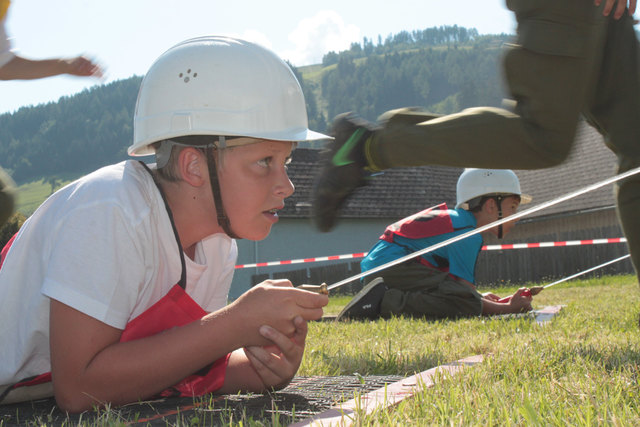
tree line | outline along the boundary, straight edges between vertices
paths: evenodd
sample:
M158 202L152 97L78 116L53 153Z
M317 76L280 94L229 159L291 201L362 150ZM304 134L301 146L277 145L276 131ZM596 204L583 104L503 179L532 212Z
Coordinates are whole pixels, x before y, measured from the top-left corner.
M327 133L332 116L345 111L355 111L371 121L388 109L406 106L422 106L436 113L449 113L474 105L499 105L502 95L499 67L500 45L509 37L505 35L479 36L476 30L453 26L398 33L383 40L379 36L377 45L365 37L362 44L354 43L348 51L324 55L321 73L305 73L309 67L293 68L306 97L310 128ZM126 151L132 140L135 103L141 77L134 77L95 87L48 104L22 108L15 112L0 115L0 166L6 169L18 184L65 174L78 175L128 158Z
M95 86L73 96L62 97L59 101L33 107L24 107L13 113L0 115L0 165L7 170L18 183L27 182L37 179L47 178L52 175L70 173L79 174L91 171L101 166L119 161L126 157L126 149L132 139L132 120L138 88L141 80L139 76L101 86Z
M469 29L455 25L448 26L433 27L421 30L403 31L393 35L389 35L383 40L379 34L376 45L372 39L364 37L362 43L352 43L349 50L337 53L332 51L323 56L322 65L327 66L338 63L341 57L358 58L389 53L395 51L438 46L453 46L474 44L479 45L492 43L496 38L503 39L510 36L503 34L497 36L493 35L480 35L476 29Z
M324 74L321 81L322 95L327 105L327 114L329 118L345 111L356 111L368 120L375 120L378 115L390 109L411 106L423 107L435 113L450 113L472 106L483 105L498 106L503 98L498 67L499 61L499 49L463 48L434 49L430 48L416 51L396 52L368 57L365 62L359 62L349 57L340 58L334 69Z

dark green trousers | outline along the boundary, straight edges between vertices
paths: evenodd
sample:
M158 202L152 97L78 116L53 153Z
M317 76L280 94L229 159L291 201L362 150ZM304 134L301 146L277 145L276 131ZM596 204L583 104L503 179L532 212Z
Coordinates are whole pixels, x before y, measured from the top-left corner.
M601 132L607 145L618 155L619 173L640 166L640 54L632 20L627 14L619 20L602 16L602 7L595 7L592 0L507 0L507 6L515 12L518 23L517 43L508 47L504 57L505 79L514 102L512 110L485 107L468 109L456 114L435 118L429 113L414 109L404 109L387 112L380 117L383 128L366 148L366 154L373 168L381 169L432 164L462 167L527 169L545 168L561 163L570 152L580 114ZM640 222L637 218L640 211L640 175L620 182L616 189L618 214L629 246L636 272L640 272Z
M0 167L0 228L4 225L8 218L13 214L15 201L15 185L13 181L5 171Z
M384 277L384 282L388 289L385 293L381 303L380 314L383 318L393 315L404 315L434 319L467 317L480 315L482 311L481 295L474 289L468 285L454 280L447 274L425 266L417 262L399 264L378 273L374 277Z

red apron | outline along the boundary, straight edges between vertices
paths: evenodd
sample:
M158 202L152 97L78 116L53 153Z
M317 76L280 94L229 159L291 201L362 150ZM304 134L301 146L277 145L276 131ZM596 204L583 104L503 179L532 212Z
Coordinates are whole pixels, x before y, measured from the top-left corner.
M153 335L163 331L187 324L200 319L207 314L183 289L180 284L176 284L164 297L144 312L127 324L120 338L120 342L125 342ZM224 383L226 368L230 354L227 354L201 370L184 379L177 384L161 392L160 395L164 397L173 396L194 396L210 393L220 388Z
M150 336L172 328L182 326L200 319L207 314L183 289L179 284L175 284L165 296L144 312L127 324L120 338L120 342L125 342ZM161 397L181 396L188 397L202 395L218 390L224 383L226 368L230 354L227 354L206 367L159 393ZM0 395L0 403L13 390L24 387L36 386L51 381L51 372L28 378L14 384Z
M128 323L120 338L120 342L130 341L150 336L172 328L185 325L198 320L207 313L177 284L159 301L153 305L146 311ZM206 367L182 380L177 384L162 391L158 395L162 397L179 396L191 397L211 393L219 389L224 383L224 378L230 354L227 354ZM0 395L0 403L13 390L23 387L35 386L51 381L51 371L37 376L25 379L13 385Z
M183 250L176 230L171 211L161 188L156 182L159 191L163 198L179 249L182 267L181 279L166 295L144 312L129 322L126 326L120 338L120 342L126 342L154 335L163 331L188 324L201 318L208 313L185 292L186 284L186 269ZM224 383L226 368L231 354L227 354L195 373L187 377L178 383L159 393L161 397L178 396L188 397L210 393L220 388ZM13 385L0 394L0 403L13 390L23 387L33 386L52 381L50 372L25 379ZM15 238L15 234L0 253L0 268ZM144 163L140 162L149 173L154 177Z

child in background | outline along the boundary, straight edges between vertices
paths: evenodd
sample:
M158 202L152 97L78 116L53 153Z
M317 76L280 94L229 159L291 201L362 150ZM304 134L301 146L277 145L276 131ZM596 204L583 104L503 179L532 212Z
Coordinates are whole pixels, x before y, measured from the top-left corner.
M372 275L366 285L339 314L338 320L387 318L393 315L403 315L423 317L433 319L465 317L469 316L514 313L531 310L531 295L526 293L526 288L521 288L504 303L499 302L499 297L491 293L481 294L475 288L475 271L476 261L483 244L483 238L479 233L381 271L376 276ZM530 202L531 198L521 193L519 181L515 173L510 170L467 169L459 177L457 185L457 203L455 209L449 209L443 204L430 208L390 225L360 264L363 272L499 220L515 213L520 204ZM513 228L515 222L508 222L485 231L501 238Z

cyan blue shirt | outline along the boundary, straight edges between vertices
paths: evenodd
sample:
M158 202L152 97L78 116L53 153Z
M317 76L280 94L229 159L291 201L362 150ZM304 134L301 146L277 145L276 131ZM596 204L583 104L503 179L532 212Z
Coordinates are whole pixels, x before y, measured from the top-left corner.
M382 240L377 242L361 262L361 271L365 271L433 245L470 231L476 228L477 224L475 216L471 213L463 209L450 209L446 211L450 218L454 231L445 230L440 234L424 238L413 239L395 235L393 243ZM432 265L437 266L453 275L475 284L475 268L478 255L482 247L483 241L481 234L476 234L423 255L422 257Z

